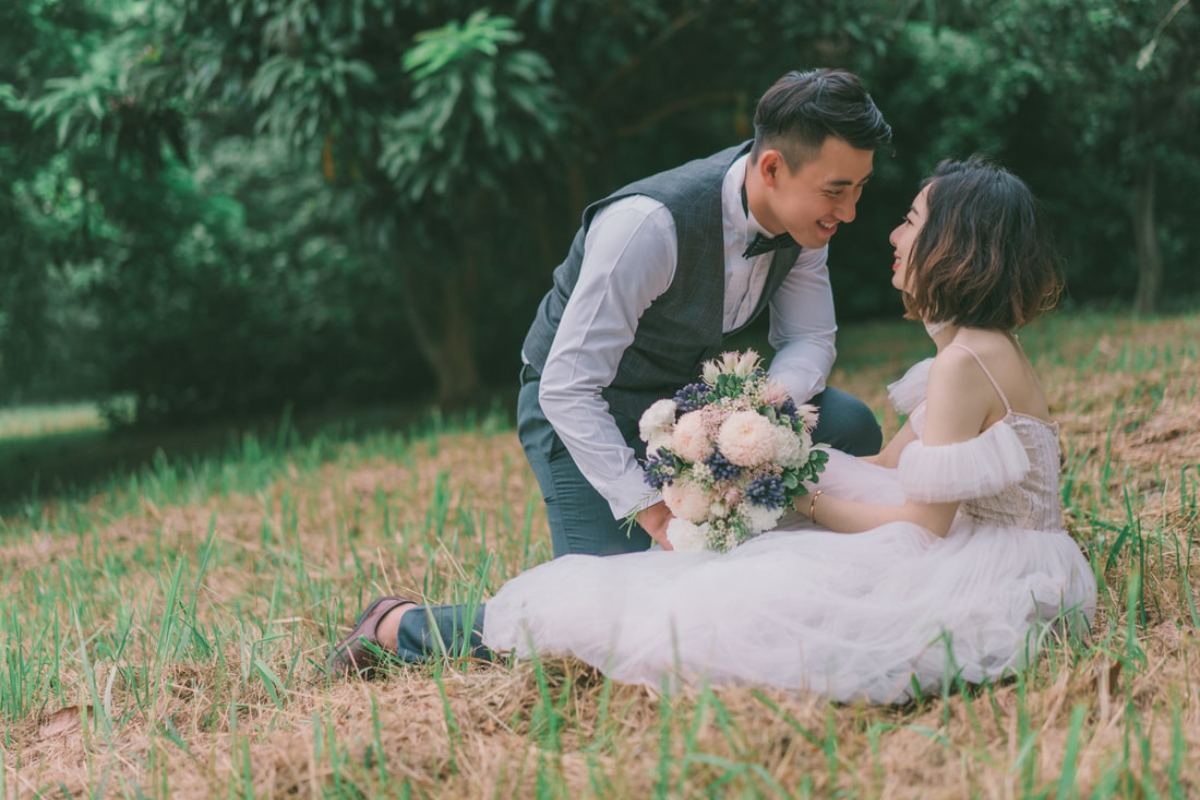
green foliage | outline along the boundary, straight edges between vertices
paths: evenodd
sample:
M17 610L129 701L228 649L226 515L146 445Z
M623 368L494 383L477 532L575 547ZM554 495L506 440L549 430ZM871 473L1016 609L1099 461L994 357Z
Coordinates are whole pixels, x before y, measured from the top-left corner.
M1079 219L1062 219L1092 279L1097 265L1116 252L1118 269L1104 271L1101 291L1137 289L1136 309L1147 312L1155 308L1164 289L1196 292L1200 285L1187 267L1187 256L1200 246L1189 221L1197 210L1184 200L1192 194L1185 188L1200 178L1200 145L1195 134L1200 95L1200 13L1189 0L1156 0L1149 2L1026 0L1006 5L980 33L1007 51L1017 50L1035 69L1042 91L1050 97L1043 122L1056 135L1073 137L1058 170L1078 173L1064 179L1074 184L1072 195L1104 199ZM1086 247L1090 239L1105 228L1094 221L1098 217L1120 225L1125 241L1109 242L1106 253ZM1168 275L1160 253L1164 243L1180 257L1172 260ZM1121 281L1121 267L1137 269L1137 281ZM1052 190L1051 202L1067 200ZM1133 253L1126 242L1133 238Z
M896 132L894 154L881 154L857 220L831 247L832 280L843 319L900 313L888 276L888 233L924 175L943 157L988 151L1028 180L1049 211L1067 260L1070 294L1078 301L1200 293L1194 183L1200 179L1200 145L1193 133L1200 101L1200 11L1188 0L1023 0L993 8L970 2L883 2L651 0L616 7L606 0L509 0L484 10L465 0L165 0L161 2L58 0L7 5L0 18L0 178L0 377L8 394L134 392L144 420L214 416L340 394L354 397L430 389L447 405L470 401L482 381L510 381L525 330L586 204L627 182L748 138L757 95L787 69L841 65L861 74ZM1157 281L1139 279L1139 265L1161 264Z
M384 123L385 142L379 163L405 199L419 204L428 192L453 202L482 187L503 200L513 170L543 162L564 127L563 112L556 96L552 69L543 57L529 50L511 51L503 47L521 41L512 19L489 17L486 12L476 12L462 25L454 23L417 35L417 44L404 55L403 65L416 81L412 94L412 108Z
M37 96L47 80L77 73L84 55L97 47L109 25L103 14L93 12L88 3L65 0L57 3L13 3L0 7L0 45L6 55L0 62L0 264L4 265L0 272L0 398L8 398L34 388L41 369L47 363L60 365L71 362L56 346L71 338L72 330L59 326L51 316L54 302L62 299L57 291L56 278L74 262L90 259L90 227L84 224L88 194L85 187L71 175L69 160L56 153L53 134L37 130L29 110L30 98ZM55 388L63 392L78 388L66 380Z
M399 374L422 374L416 356L394 345L403 339L403 323L393 315L398 299L377 261L357 256L342 238L348 209L321 195L319 174L290 168L287 149L276 139L229 140L215 148L198 182L179 164L165 170L150 181L122 185L110 202L120 208L129 228L143 224L152 230L138 230L142 247L129 249L106 276L97 293L108 360L109 391L134 393L139 399L138 421L151 423L277 410L287 401L310 405L394 391Z
M57 147L80 151L102 144L114 160L136 157L152 172L164 165L162 144L167 143L179 160L187 162L183 114L171 100L160 100L136 85L140 65L155 63L158 56L156 49L146 43L146 31L131 28L103 44L90 56L87 66L80 75L46 80L43 95L30 103L28 109L36 128L49 123L55 127Z

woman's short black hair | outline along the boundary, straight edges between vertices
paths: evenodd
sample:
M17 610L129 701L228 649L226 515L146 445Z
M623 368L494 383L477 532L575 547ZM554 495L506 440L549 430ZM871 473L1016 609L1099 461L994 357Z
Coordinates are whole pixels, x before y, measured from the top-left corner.
M1062 290L1059 259L1037 201L1025 183L1008 171L978 155L967 160L944 160L922 186L928 186L926 219L911 251L904 300L908 317L933 322L950 322L959 326L1012 331L1055 305Z

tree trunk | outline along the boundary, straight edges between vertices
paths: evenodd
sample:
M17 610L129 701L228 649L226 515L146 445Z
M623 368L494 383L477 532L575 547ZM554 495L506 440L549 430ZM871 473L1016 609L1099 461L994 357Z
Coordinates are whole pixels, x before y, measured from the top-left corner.
M418 348L433 370L437 386L437 404L446 410L464 407L475 395L479 386L478 372L473 347L473 326L468 298L469 288L453 276L436 278L441 302L430 308L427 300L418 296L419 289L413 266L402 254L398 263L404 277L406 311Z
M443 280L443 292L442 337L438 347L439 357L433 364L438 386L438 405L444 409L461 408L474 399L479 387L478 371L473 346L473 327L466 289L459 281Z
M1138 166L1132 212L1133 229L1139 268L1138 285L1134 303L1135 312L1142 315L1151 314L1156 310L1161 288L1163 271L1162 259L1155 230L1155 166L1152 159L1148 158Z

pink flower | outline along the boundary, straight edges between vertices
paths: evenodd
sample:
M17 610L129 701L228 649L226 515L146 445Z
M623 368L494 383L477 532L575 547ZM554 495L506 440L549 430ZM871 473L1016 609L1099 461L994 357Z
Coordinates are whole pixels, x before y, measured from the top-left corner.
M671 436L671 450L685 460L692 462L698 462L710 455L713 449L713 444L707 432L702 411L687 412L677 421Z
M662 494L667 506L675 516L693 523L701 523L708 519L711 503L700 486L685 480L676 480L671 484L663 487Z
M731 487L726 492L724 498L727 504L732 507L735 507L741 503L744 497L744 495L741 489L736 487Z
M768 383L763 394L763 400L767 404L777 408L790 398L790 392L781 384L773 381Z
M729 409L716 405L710 405L698 410L703 422L704 429L710 440L714 441L717 439L721 427L725 421L733 412Z
M750 411L742 411L730 415L721 428L717 442L721 452L731 463L744 467L754 467L771 459L775 451L774 425L758 413Z
M816 407L810 404L800 404L798 409L803 427L810 434L816 427L818 420L818 411Z

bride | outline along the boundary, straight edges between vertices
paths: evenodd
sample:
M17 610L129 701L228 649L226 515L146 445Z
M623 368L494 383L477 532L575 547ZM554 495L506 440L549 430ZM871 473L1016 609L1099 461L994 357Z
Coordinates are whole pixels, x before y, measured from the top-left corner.
M540 565L508 582L487 605L481 626L466 625L456 607L422 608L402 598L380 598L367 609L350 635L335 648L330 665L343 671L372 669L381 651L411 661L424 659L440 644L500 652L566 654L581 659L620 681L659 686L665 673L686 681L751 683L809 690L840 700L902 701L919 690L936 691L955 676L972 683L1000 677L1030 660L1045 636L1085 627L1093 617L1096 587L1090 564L1061 525L1057 426L1032 368L1013 331L1052 305L1059 291L1056 259L1027 186L1002 168L974 159L944 162L922 188L890 240L895 249L893 284L902 292L909 318L923 320L938 352L889 387L891 400L908 421L880 455L860 460L834 450L819 484L778 527L725 554L657 550L610 557L571 555ZM415 637L405 632L415 620L434 623ZM427 642L429 629L442 631L441 642Z

